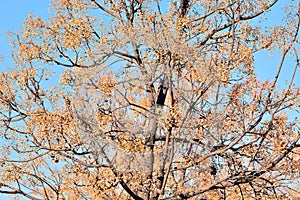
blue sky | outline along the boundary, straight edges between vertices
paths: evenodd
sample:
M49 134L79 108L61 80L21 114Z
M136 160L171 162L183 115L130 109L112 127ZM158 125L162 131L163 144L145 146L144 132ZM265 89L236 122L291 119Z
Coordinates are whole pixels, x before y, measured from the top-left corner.
M50 6L50 0L10 0L1 2L0 11L0 56L3 56L2 64L0 66L2 72L7 66L11 67L13 64L9 58L11 51L8 41L5 34L9 31L13 31L22 30L22 23L24 19L28 16L28 13L32 13L39 16L46 16L49 14L48 9Z
M3 56L2 64L0 64L0 72L5 70L7 66L8 67L13 67L14 65L10 57L11 49L7 40L6 35L7 31L16 31L22 29L22 24L23 20L27 17L29 13L39 16L45 19L49 15L50 0L7 0L2 2L1 1L0 12L0 56ZM265 51L256 55L256 71L261 79L272 79L277 69L278 64L280 59L276 53L274 57L269 57ZM280 78L280 83L284 85L284 82L290 78L293 67L294 62L289 59L284 68L283 73ZM269 15L271 19L268 23L272 22L273 23L281 22L282 13L281 10L282 3L281 5L277 5ZM296 86L300 87L300 73L298 72L296 80ZM3 199L5 196L0 195L0 199Z
M49 10L51 0L9 0L1 3L0 12L0 56L2 56L2 63L0 66L0 71L4 71L8 67L12 67L13 63L10 57L11 49L7 40L6 35L7 31L13 31L22 30L22 24L23 20L27 17L29 13L39 16L45 19L50 15ZM256 55L256 71L261 79L272 79L275 73L280 59L279 55L276 55L273 57L268 56L266 52L263 52ZM268 15L270 18L267 23L280 23L282 20L282 11L281 9L284 1L280 1L272 10ZM292 60L289 60L286 64L282 74L280 78L280 83L284 84L285 80L289 80L292 70ZM296 85L300 83L300 73L297 74Z

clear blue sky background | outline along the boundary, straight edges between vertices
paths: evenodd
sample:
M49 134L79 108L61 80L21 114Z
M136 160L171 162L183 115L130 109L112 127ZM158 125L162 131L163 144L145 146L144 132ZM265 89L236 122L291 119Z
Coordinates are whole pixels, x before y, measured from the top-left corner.
M2 56L2 62L0 65L0 72L5 70L8 67L13 67L14 65L10 56L11 52L11 48L5 34L9 31L22 31L22 24L25 18L31 13L44 19L47 19L52 13L49 12L50 4L51 0L7 0L2 2L1 1L0 12L0 56ZM262 52L257 55L255 60L256 64L255 68L257 73L261 79L272 79L277 69L280 58L281 57L277 55L271 58L266 52ZM269 19L267 22L267 25L282 23L283 14L281 10L285 1L281 0L272 10L268 15ZM285 84L283 83L290 78L294 62L290 60L286 64L280 79L281 84ZM300 86L300 72L297 75L296 83ZM55 69L62 69L62 67L59 67Z
M5 34L9 31L13 31L22 30L22 23L24 19L28 16L28 13L32 13L38 16L48 17L46 16L49 15L48 9L50 6L50 0L9 0L1 2L0 11L0 56L3 56L2 64L0 66L2 72L7 66L11 67L13 64L9 58L11 51L8 41Z
M13 31L22 30L22 24L23 20L27 17L29 13L39 16L45 19L50 15L49 10L50 4L50 0L9 0L1 2L0 13L0 56L2 56L2 64L0 64L0 71L4 71L8 67L12 67L13 63L10 57L11 49L5 34L9 31ZM277 55L272 58L267 55L267 53L260 53L256 55L256 71L261 79L273 79L279 60L279 56ZM284 1L280 1L278 5L276 5L268 15L272 19L267 22L269 23L280 23L282 20L282 11L281 9ZM280 82L283 84L285 80L289 79L292 70L291 66L292 62L289 62L285 65L284 72L281 77ZM300 72L297 75L297 84L300 85Z
M45 19L50 15L49 10L50 4L50 0L7 0L1 2L0 11L0 56L3 56L2 64L0 64L0 72L5 70L7 66L8 67L13 67L14 65L10 57L11 49L7 40L6 35L7 31L13 31L22 30L22 24L23 20L27 17L29 13L39 16ZM275 73L280 59L278 55L272 58L265 53L260 53L256 55L256 71L261 79L272 79ZM282 4L279 4L275 6L270 14L268 14L271 20L268 21L268 23L280 23L282 19L282 9L281 11ZM293 68L292 69L294 62L289 59L284 68L283 73L280 78L280 83L283 85L285 81L289 79L291 75ZM298 72L296 80L296 86L300 87L300 73ZM5 196L0 195L0 199L5 199ZM280 3L284 2L284 0L281 0Z

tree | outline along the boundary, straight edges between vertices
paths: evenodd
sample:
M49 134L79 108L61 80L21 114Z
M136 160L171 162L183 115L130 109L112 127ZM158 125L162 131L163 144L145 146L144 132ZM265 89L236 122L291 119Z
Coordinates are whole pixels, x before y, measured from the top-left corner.
M277 4L278 0L257 1L207 0L158 1L134 0L54 0L52 4L52 17L46 20L30 15L24 22L24 31L9 34L16 66L0 74L1 152L0 193L25 196L30 199L230 199L273 199L296 198L299 193L300 136L298 115L300 104L300 89L294 83L299 62L299 40L300 6L291 0L286 7L285 22L281 25L262 26L260 20L264 20L264 14ZM254 55L258 52L267 53L269 51L282 53L274 80L260 81L255 73ZM287 68L293 73L286 86L279 84L279 77L287 59L292 60ZM60 80L55 80L53 65L59 66L65 70L60 75Z

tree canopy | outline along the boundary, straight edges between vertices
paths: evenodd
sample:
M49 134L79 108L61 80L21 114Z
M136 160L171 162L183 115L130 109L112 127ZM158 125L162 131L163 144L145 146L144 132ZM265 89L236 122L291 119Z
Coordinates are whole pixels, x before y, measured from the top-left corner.
M300 163L300 137L299 124L300 88L294 84L299 64L299 44L300 4L292 0L286 0L284 21L280 24L268 23L270 19L265 18L265 14L278 4L278 0L120 0L52 0L51 16L47 20L31 14L25 19L22 31L10 33L9 39L13 48L12 56L15 62L15 66L0 74L0 132L1 136L0 181L0 193L26 197L30 199L189 199L284 199L299 197ZM270 80L260 80L255 72L255 54L260 52L266 54L274 52L281 53L274 78ZM291 76L285 85L277 83L287 59ZM53 66L59 66L64 70L59 80L53 78L55 71ZM267 72L272 67L266 62L264 67Z

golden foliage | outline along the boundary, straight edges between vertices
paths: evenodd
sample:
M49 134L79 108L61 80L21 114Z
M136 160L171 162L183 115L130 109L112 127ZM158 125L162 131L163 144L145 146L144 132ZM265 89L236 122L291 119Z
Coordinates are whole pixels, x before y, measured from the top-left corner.
M240 1L221 0L183 1L99 0L55 0L51 3L53 15L46 20L30 14L25 20L22 32L9 35L16 67L0 73L0 128L1 132L0 193L19 194L31 199L294 199L299 197L300 162L299 151L299 108L300 90L297 84L299 60L299 32L300 14L294 1L287 1L285 20L282 24L264 26L259 24L264 20L262 16L280 2L271 0L263 1L254 0ZM255 56L256 52L263 53L269 52L281 56L277 64L277 71L272 80L260 80L255 73ZM286 85L280 84L280 76L286 69L292 73ZM60 80L53 73L51 64L66 68L59 74ZM265 63L265 71L273 67Z

